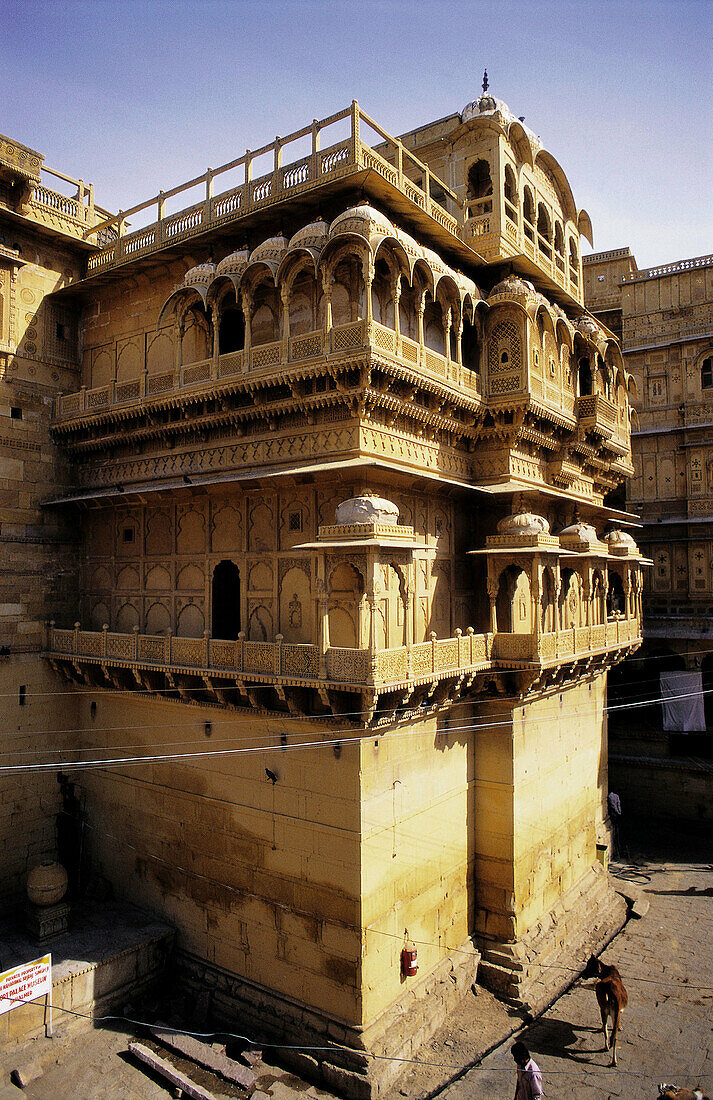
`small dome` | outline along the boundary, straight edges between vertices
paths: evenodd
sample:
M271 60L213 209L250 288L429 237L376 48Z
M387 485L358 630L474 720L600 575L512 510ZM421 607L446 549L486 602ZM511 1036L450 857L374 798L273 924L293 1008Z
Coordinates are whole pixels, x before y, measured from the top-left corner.
M183 281L183 286L208 286L215 276L217 268L214 262L207 262L191 268L185 273Z
M241 272L249 260L250 254L248 249L244 248L230 254L218 263L216 270L216 275L220 276Z
M507 104L503 101L489 94L489 92L484 92L479 98L465 105L461 113L461 119L464 123L475 117L491 114L497 112L509 119L513 117Z
M560 538L565 537L575 538L580 541L589 543L598 541L598 537L594 527L579 520L560 531Z
M365 203L348 209L334 219L330 227L330 235L337 233L355 232L363 234L365 229L375 228L390 235L394 235L394 227L387 217L367 203Z
M265 263L269 266L279 264L282 257L288 246L287 238L281 235L278 235L267 239L255 248L250 256L250 263L260 262Z
M581 334L595 340L602 334L599 326L595 320L589 315L584 314L577 319L574 328Z
M638 548L632 536L627 532L621 529L613 528L604 537L604 541L611 547L629 548L636 552Z
M300 247L305 248L322 248L329 236L329 226L324 220L320 219L316 221L308 224L297 231L292 237L289 242L289 249Z
M493 288L488 296L489 299L499 296L506 296L516 298L531 297L535 298L537 293L531 282L513 274L510 274Z
M368 524L378 523L392 525L398 525L399 508L392 502L373 494L364 494L344 501L336 509L336 520L338 525L346 525L363 523Z
M503 518L497 523L497 529L500 534L517 536L522 535L530 536L535 535L548 535L550 531L549 522L543 517L536 514L523 512Z

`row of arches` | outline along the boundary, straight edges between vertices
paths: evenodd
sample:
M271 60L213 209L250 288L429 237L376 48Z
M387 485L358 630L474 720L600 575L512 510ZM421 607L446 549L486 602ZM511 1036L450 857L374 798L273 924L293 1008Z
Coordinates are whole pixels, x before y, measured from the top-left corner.
M205 296L198 287L186 286L172 296L181 350L181 364L186 365L218 355L227 354L362 320L372 320L472 370L479 371L485 303L474 295L464 294L453 278L441 277L437 281L422 259L410 270L397 241L382 241L373 258L366 242L350 240L330 252L329 263L323 267L304 255L280 269L279 275L264 263L251 264L238 280L220 275L211 283Z
M539 595L533 603L532 580L520 565L512 564L502 570L497 579L497 585L491 600L491 628L494 632L531 634L535 629L534 615L538 616L537 629L545 634L585 626L597 626L619 618L627 618L637 613L634 586L627 592L623 577L617 571L594 568L588 578L571 568L561 568L558 578L550 565L543 567Z

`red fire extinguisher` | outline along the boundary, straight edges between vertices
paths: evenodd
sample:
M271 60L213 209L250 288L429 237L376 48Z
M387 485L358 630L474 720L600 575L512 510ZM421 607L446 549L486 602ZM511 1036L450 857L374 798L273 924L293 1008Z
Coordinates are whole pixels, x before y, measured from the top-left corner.
M415 976L418 970L417 951L415 944L407 939L401 953L401 961L402 973L404 977Z

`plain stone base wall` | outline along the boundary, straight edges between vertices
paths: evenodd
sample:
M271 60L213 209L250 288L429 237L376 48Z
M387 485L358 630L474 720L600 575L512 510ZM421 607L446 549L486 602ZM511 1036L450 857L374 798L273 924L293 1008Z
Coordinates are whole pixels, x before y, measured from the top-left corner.
M478 981L510 1003L536 1012L545 1007L570 985L583 968L590 954L597 954L624 925L627 915L626 902L613 888L608 875L600 864L595 864L543 917L523 938L511 943L480 943L483 954Z
M259 1042L267 1042L278 1049L282 1060L302 1076L351 1100L371 1100L384 1094L408 1067L395 1059L413 1057L424 1042L428 1040L465 995L477 976L480 954L469 939L457 954L458 961L447 958L422 981L413 980L400 1000L365 1028L356 1028L341 1021L316 1014L307 1007L260 988L184 952L177 952L176 965L179 979L190 991L211 993L210 1010L213 1019Z
M627 816L658 817L675 820L713 823L713 760L675 760L631 753L617 753L610 756L610 785L621 797L625 825Z

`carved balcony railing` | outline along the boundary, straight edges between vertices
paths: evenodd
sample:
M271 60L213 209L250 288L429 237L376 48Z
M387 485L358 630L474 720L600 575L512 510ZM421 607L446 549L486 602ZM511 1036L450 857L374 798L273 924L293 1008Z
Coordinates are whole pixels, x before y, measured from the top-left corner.
M471 628L442 640L432 634L429 641L373 652L369 649L330 647L323 653L317 645L286 643L280 635L272 642L248 641L242 633L235 641L211 638L207 633L200 638L175 637L170 631L163 635L144 635L136 628L130 633L82 630L78 623L73 629L48 628L45 656L55 665L82 682L127 688L138 685L153 691L186 691L186 682L202 684L220 699L228 686L250 695L250 685L273 685L281 699L286 689L315 688L323 695L327 689L367 693L374 699L379 695L430 688L428 698L438 684L472 684L479 674L518 671L538 675L551 668L599 660L601 667L624 656L641 643L641 624L637 617L621 618L604 623L551 632L475 634ZM91 680L90 669L101 670L105 680ZM159 673L160 683L150 680Z
M612 439L617 429L617 409L615 405L601 394L594 394L577 398L577 417L581 425L604 439Z
M61 394L55 399L54 420L61 420L101 413L113 407L130 405L185 391L193 394L197 391L208 390L245 375L266 375L282 371L286 366L312 360L323 361L325 356L340 356L354 352L383 354L400 361L407 367L454 387L474 398L480 397L480 376L454 361L378 323L361 320L327 330L319 330L203 360L151 374L143 373L137 378L91 389L83 388L71 394Z
M253 150L219 167L107 219L87 232L88 239L93 240L98 232L109 229L116 234L116 240L88 259L87 274L91 275L161 248L166 244L187 239L295 195L368 169L378 174L453 236L459 236L458 220L431 197L431 186L455 201L456 194L408 149L359 108L355 100L349 107L260 148ZM167 214L165 208L167 202L176 196L200 186L205 187L205 199L176 213ZM131 233L126 233L126 219L152 208L156 209L156 221ZM389 161L360 138L360 125L368 127L384 140ZM349 125L349 135L323 149L319 146L325 131L346 121ZM243 182L217 195L213 194L215 182L221 175L238 171L244 176ZM303 148L303 142L311 137L312 153L285 164L292 142ZM272 160L272 170L256 179L252 175L254 162L265 157ZM404 173L404 162L423 179L422 186L417 185Z

